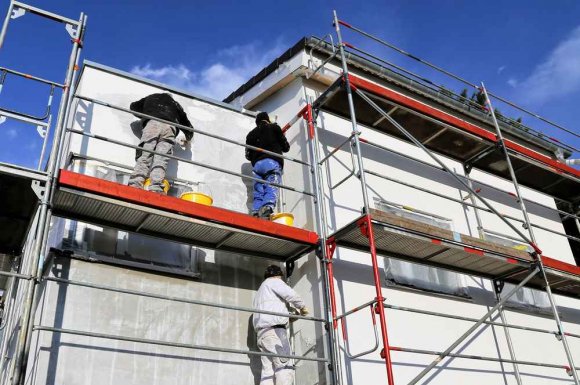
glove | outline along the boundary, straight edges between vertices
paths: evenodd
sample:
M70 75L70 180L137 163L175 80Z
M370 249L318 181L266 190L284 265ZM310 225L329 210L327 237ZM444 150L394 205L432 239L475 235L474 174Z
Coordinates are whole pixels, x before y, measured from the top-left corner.
M185 150L188 143L188 141L183 131L180 130L176 137L176 143L181 149Z
M309 309L308 311L307 307L303 307L303 308L299 310L300 314L300 315L305 316L307 316L309 313Z

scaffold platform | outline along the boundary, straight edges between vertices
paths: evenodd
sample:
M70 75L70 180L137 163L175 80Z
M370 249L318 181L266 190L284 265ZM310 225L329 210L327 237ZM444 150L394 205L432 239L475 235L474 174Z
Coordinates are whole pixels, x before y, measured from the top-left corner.
M246 214L211 206L207 206L173 197L159 194L61 169L53 203L53 213L58 216L122 230L229 252L239 253L281 261L292 261L313 250L318 244L318 235L314 232L259 219Z
M516 284L528 275L535 259L528 252L476 238L371 208L370 213L372 220L375 244L378 254L404 260L495 280L501 280ZM545 266L548 279L554 292L563 295L580 298L580 268L573 265L543 256L542 260ZM368 252L370 246L368 237L364 234L365 214L340 229L330 236L329 240L340 246ZM528 287L543 288L543 280L539 276L529 281Z

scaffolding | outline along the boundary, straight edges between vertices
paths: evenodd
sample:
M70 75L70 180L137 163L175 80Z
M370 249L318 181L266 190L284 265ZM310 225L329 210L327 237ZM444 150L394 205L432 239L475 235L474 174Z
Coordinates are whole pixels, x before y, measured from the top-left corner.
M353 165L347 176L328 188L334 189L353 176L359 179L362 192L363 206L361 216L332 234L323 237L326 246L323 251L330 281L329 288L334 330L341 324L344 347L335 341L348 359L356 359L376 351L380 347L376 317L378 313L382 346L380 356L384 361L389 385L395 385L391 351L433 355L437 357L410 381L409 385L417 383L447 356L513 364L517 384L523 384L517 365L563 368L579 384L578 370L567 340L578 336L565 332L558 313L551 286L560 294L576 297L580 294L580 269L572 265L566 266L542 254L534 235L533 228L549 229L530 222L525 201L521 195L518 179L526 176L526 185L551 196L558 202L565 202L567 210L554 209L565 219L579 219L574 209L578 198L580 172L553 158L527 149L512 139L504 139L501 125L516 123L506 118L499 120L491 102L492 97L578 138L576 133L488 92L483 84L477 86L431 63L417 57L338 18L335 11L333 23L337 45L323 53L329 57L317 66L312 64L311 74L319 73L335 57L339 57L341 71L338 79L312 103L315 117L321 112L327 112L351 121L352 133L318 163L319 167L338 151L349 144ZM389 305L383 294L377 258L378 254L494 280L497 302L485 315L478 319ZM371 175L471 207L475 210L481 242L436 231L430 232L410 221L406 223L370 207L366 175ZM522 330L554 334L561 342L567 358L567 365L523 361L516 358L509 330L520 326L507 324L502 307L524 285L546 290L557 331L529 328ZM436 351L390 346L385 308L422 313L439 317L448 317L474 322L469 329L443 351ZM373 75L388 75L405 79L414 85L421 82L441 96L461 102L466 110L477 110L495 129L490 132L440 110L436 110L378 84L369 82L349 72L349 66L353 65L354 52L391 67L383 72L377 70ZM364 168L362 144L402 156L446 172L467 195L471 203L460 200ZM376 298L338 316L334 286L333 256L337 246L370 251ZM485 97L485 105L480 105L428 80L343 41L341 27L345 27L371 40L405 55L471 87ZM507 192L519 205L523 219L500 213L481 193L482 188L475 188L469 174L474 166L511 181L515 192ZM452 352L481 325L491 323L504 327L510 359L457 354ZM484 229L477 210L494 214L532 248L532 252L518 255L492 246L484 241ZM374 347L354 355L348 349L347 316L370 307L375 339ZM363 138L361 125L412 143L430 157L435 165L419 160ZM410 111L440 126L436 129L420 131L397 121L392 114L399 109ZM460 176L439 158L436 153L463 162L466 176ZM531 134L540 139L556 143L571 152L578 150L532 129ZM473 142L460 152L453 148L453 140L459 135ZM547 183L539 177L535 183L524 172L533 173L550 172L552 180ZM486 167L499 159L506 163L505 172ZM505 281L517 285L506 294L500 296ZM577 237L555 232L572 241L580 241ZM527 234L515 226L512 221L521 222ZM496 312L502 322L488 321Z
M20 385L24 382L33 332L56 333L187 349L259 356L271 356L324 363L327 384L340 384L341 353L352 361L378 351L384 361L388 385L395 385L391 350L437 357L408 383L416 384L446 357L451 357L513 364L517 384L522 384L518 365L564 369L580 385L578 373L567 339L580 337L564 330L552 293L580 298L580 268L545 256L535 240L534 228L548 231L577 243L580 239L531 222L518 182L552 196L560 203L557 208L542 206L557 213L564 219L580 220L576 210L580 172L542 152L529 150L517 140L521 123L495 114L491 99L501 101L571 135L578 134L487 91L483 83L478 86L341 20L334 14L335 35L330 34L309 52L312 63L314 50L325 47L329 54L306 78L322 73L325 66L339 62L342 74L318 98L309 101L283 128L284 133L301 120L305 123L308 149L307 160L276 154L220 135L170 122L78 93L74 86L87 18L81 13L79 20L73 20L12 0L0 36L1 48L10 21L28 12L65 24L73 45L64 83L59 83L6 68L0 68L0 89L8 75L21 77L47 85L50 91L44 116L36 116L1 108L0 115L41 127L44 138L37 169L1 164L1 177L25 181L25 185L15 185L35 191L35 198L28 200L31 245L21 264L25 271L1 271L0 275L25 282L25 287L17 286L25 299L22 314L11 314L13 324L18 318L21 324L15 358L11 364L9 384ZM272 259L285 264L288 274L292 273L296 260L314 251L320 262L324 318L263 311L251 308L119 288L82 281L46 276L43 267L49 224L53 216L79 221L232 253ZM326 327L324 357L313 357L305 354L281 355L249 350L141 338L35 324L36 288L42 281L240 312L269 314L318 323ZM174 197L163 196L67 170L75 154L66 154L67 142L74 135L126 148L137 149L238 178L265 183L308 197L317 221L315 231L290 227L253 218L244 213L187 202ZM311 179L312 190L268 182L256 177L172 155L158 153L116 139L69 127L67 123L78 101L164 123L237 146L277 156L305 168ZM389 304L383 293L378 254L416 263L473 275L493 280L497 303L479 319ZM413 221L403 221L371 207L366 179L367 174L473 208L476 216L480 238L458 236L450 231L421 227ZM443 352L390 345L386 309L473 322L472 326ZM364 168L363 145L396 154L449 174L467 195L465 199L458 199ZM360 217L331 233L328 232L323 168L332 157L347 146L350 152L352 167L347 176L327 188L332 191L353 177L360 181L363 203ZM375 298L338 315L334 278L333 257L338 246L370 252ZM488 123L490 130L419 102L350 73L354 53L391 67L389 71L413 85L421 84L449 105L460 101L460 110ZM410 57L471 87L485 97L485 105L478 104L424 78L343 41L341 26ZM508 324L502 307L522 286L546 290L556 326L554 330ZM567 365L517 360L509 333L510 329L553 335L561 342L567 358ZM510 359L454 353L454 349L482 325L494 325L504 328ZM484 196L482 190L492 187L469 177L473 166L512 181L514 192L502 191L517 201L523 218L500 213ZM350 120L351 132L341 144L322 157L317 122L318 114L327 112ZM532 248L530 252L499 246L485 240L485 234L494 230L483 228L478 212L492 213ZM368 349L354 353L350 350L347 317L362 310L370 311L375 343ZM366 126L411 143L422 150L435 164L425 162L363 138L361 126ZM430 123L430 130L423 136L394 117L397 110L411 111ZM529 127L525 134L571 153L578 150ZM62 95L50 149L47 144L52 120L52 101L55 89L62 89ZM464 164L465 176L459 175L439 158L440 153ZM16 255L24 242L24 232L9 251ZM464 140L461 151L449 144L458 137ZM502 161L506 167L500 171L489 165ZM502 295L505 281L516 286ZM60 251L52 250L50 257L65 255ZM46 169L42 167L47 150L49 154ZM525 232L515 226L514 221L524 225ZM490 320L496 313L501 322ZM509 137L504 132L509 125Z

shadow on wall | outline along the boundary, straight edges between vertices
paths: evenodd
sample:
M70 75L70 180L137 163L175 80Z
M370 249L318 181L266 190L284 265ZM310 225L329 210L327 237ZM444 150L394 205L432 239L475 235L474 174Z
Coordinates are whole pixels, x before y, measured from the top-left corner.
M247 198L246 205L248 212L252 212L253 200L254 181L250 179L246 178L241 178L246 188ZM253 170L252 164L248 162L242 164L240 173L249 176L253 176L252 170Z
M254 378L254 385L259 385L261 377L261 356L250 354L248 356L250 363L250 369L252 374ZM248 324L247 331L248 329L247 340L247 346L248 350L255 351L259 350L257 343L257 338L253 328L252 315L248 316Z

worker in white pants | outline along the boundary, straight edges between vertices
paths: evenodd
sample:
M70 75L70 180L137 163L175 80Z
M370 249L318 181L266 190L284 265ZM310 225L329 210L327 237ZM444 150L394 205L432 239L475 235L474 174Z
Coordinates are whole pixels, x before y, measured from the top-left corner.
M288 313L287 303L298 310L301 315L307 315L308 311L302 298L284 282L284 275L279 266L271 265L266 268L264 276L265 280L260 287L254 299L254 309L279 313ZM257 335L257 343L260 351L274 354L287 356L292 354L287 333L288 317L258 313L253 313L253 327ZM294 366L292 360L286 357L262 356L262 368L260 385L292 385L294 381Z

